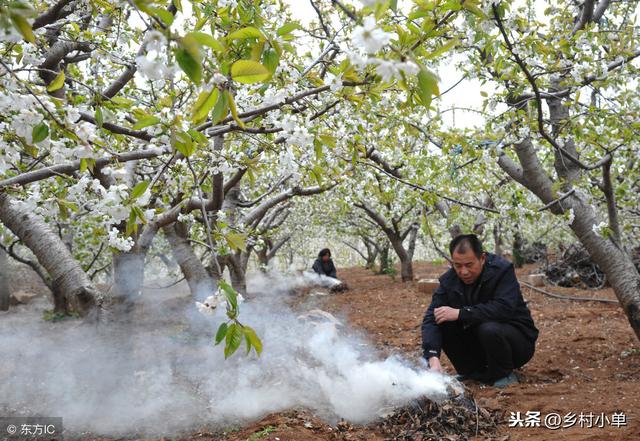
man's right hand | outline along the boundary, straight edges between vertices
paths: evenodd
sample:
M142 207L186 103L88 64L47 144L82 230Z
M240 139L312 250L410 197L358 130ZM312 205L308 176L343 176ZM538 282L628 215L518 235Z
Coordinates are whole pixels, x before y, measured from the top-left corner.
M443 373L443 370L438 357L434 356L428 359L429 366L430 370L441 373Z

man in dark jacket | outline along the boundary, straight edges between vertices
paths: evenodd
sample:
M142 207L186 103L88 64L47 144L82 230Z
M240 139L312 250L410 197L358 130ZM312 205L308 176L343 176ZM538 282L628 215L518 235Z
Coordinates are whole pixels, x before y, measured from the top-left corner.
M313 271L318 274L334 278L336 278L336 269L333 262L331 258L331 253L329 249L325 248L320 251L318 257L315 261L312 267Z
M511 370L521 367L532 358L538 334L529 310L522 296L513 266L509 261L490 253L485 253L476 235L459 235L451 241L449 249L452 259L452 267L439 278L440 284L434 293L422 324L422 344L424 355L431 369L442 372L439 357L443 349L458 373L458 379L472 378L501 388L518 380Z

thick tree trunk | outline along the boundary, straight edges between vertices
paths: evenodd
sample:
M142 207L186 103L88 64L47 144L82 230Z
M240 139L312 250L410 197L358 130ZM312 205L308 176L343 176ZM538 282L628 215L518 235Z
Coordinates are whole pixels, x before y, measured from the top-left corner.
M73 257L63 242L40 217L12 202L11 198L5 194L0 194L0 219L5 226L9 228L36 257L38 261L46 270L51 278L53 291L61 294L75 311L82 315L86 314L95 306L97 293L91 281L80 265Z
M412 261L411 259L400 259L401 263L401 277L403 282L410 282L414 280L414 274L413 270Z
M7 255L3 249L0 249L0 311L5 311L9 309L10 297L10 293L8 277L9 276Z
M403 243L401 238L394 238L391 242L391 244L398 257L400 261L401 267L401 278L403 282L408 282L413 281L414 277L413 269L412 264L412 259L410 255L404 247Z
M570 227L588 251L591 257L604 272L620 303L627 316L628 320L636 335L640 340L640 274L634 264L630 255L611 241L593 232L592 227L597 223L593 210L585 203L572 198L572 207L576 216Z
M550 211L557 215L562 213L566 210L573 209L574 217L571 227L574 233L585 247L592 258L604 272L616 295L636 335L640 340L640 276L629 254L615 244L612 240L601 237L593 231L593 226L598 223L593 208L585 202L586 198L577 188L575 193L562 201L562 207L558 203L550 205ZM500 166L514 179L534 193L544 204L551 204L555 199L551 180L542 167L530 141L528 140L516 145L516 152L523 168L518 169L504 154L501 158ZM573 170L563 166L567 177Z
M137 297L141 296L144 279L144 272L146 253L134 251L128 252L113 253L113 279L112 294L123 302L130 304L134 303Z
M201 300L214 293L216 289L216 283L195 253L188 240L188 226L181 222L177 222L163 228L164 233L171 247L173 255L187 281L192 295L194 299Z

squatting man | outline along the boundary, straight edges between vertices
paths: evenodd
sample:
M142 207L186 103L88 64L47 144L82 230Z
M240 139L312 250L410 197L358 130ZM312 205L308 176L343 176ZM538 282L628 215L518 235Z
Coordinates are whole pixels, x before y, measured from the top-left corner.
M440 285L433 294L432 301L424 317L422 325L422 348L430 369L439 372L443 372L440 360L441 350L445 353L455 368L458 380L473 379L499 388L519 381L513 370L521 367L533 357L538 333L529 310L524 300L511 262L494 254L484 252L482 244L476 235L459 235L451 241L449 248L452 267L439 278Z

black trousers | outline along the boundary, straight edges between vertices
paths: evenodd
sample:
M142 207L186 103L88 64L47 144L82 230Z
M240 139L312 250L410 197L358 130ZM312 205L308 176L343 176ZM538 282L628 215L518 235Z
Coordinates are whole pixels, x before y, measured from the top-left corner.
M459 322L446 322L441 325L443 340L442 348L459 374L466 375L473 373L481 373L480 379L487 382L492 382L510 374L513 369L521 367L532 358L535 348L535 343L526 338L522 332L512 325L500 322L488 321L463 329Z

